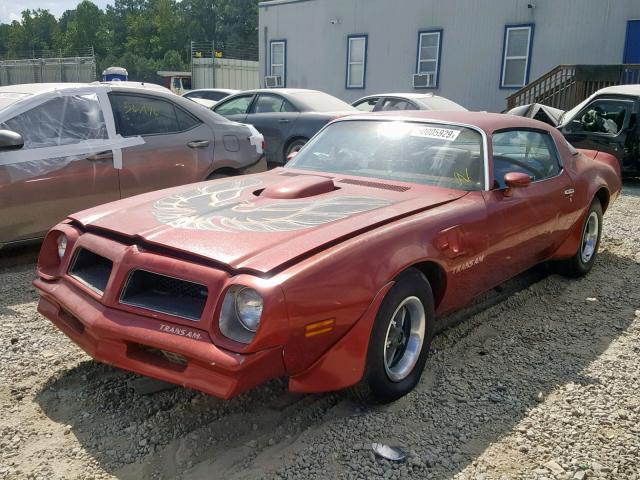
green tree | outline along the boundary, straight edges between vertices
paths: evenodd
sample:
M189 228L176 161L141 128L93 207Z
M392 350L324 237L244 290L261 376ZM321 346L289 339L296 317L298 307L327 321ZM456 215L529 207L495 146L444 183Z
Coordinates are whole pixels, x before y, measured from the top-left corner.
M117 0L103 11L89 0L83 0L73 9L65 11L58 21L47 9L23 10L20 21L0 25L0 53L9 56L49 49L58 49L69 52L81 50L93 45L99 74L106 67L114 65L126 67L132 80L160 81L156 74L157 69L188 70L190 41L204 42L214 40L226 55L231 51L241 52L252 47L257 53L258 0Z
M65 50L74 51L85 49L90 46L94 46L94 51L97 56L105 55L109 46L109 35L107 30L106 15L100 8L88 0L85 0L77 5L76 9L64 11L59 23L60 27L60 32L57 43L58 48Z

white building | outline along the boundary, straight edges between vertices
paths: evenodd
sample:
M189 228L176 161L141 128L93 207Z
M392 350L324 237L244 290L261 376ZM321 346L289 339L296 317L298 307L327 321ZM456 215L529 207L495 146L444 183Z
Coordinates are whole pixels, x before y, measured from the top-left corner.
M260 69L270 84L323 90L348 101L370 94L389 92L430 91L449 98L471 109L501 111L506 107L506 96L560 64L605 64L640 63L640 0L280 0L272 0L259 3L260 49Z

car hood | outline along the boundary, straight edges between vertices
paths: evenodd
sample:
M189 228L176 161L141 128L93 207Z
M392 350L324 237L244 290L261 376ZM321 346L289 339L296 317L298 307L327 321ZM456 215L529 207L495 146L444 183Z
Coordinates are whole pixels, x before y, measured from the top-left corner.
M555 127L559 127L564 117L565 111L552 107L537 103L533 104L529 104L516 107L508 111L507 113L513 115L537 119Z
M227 265L232 269L266 273L294 263L336 243L411 214L444 204L466 195L464 191L406 183L339 175L335 176L299 170L278 168L261 174L222 179L157 191L118 201L73 214L69 217L87 230L99 233L109 232L129 238L131 242L163 247Z

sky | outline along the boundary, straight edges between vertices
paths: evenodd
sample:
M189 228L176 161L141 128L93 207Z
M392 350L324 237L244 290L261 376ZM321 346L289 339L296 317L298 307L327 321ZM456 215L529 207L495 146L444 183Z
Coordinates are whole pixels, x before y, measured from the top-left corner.
M82 0L0 0L0 23L9 23L14 20L19 20L21 17L21 11L28 9L36 9L40 8L49 10L52 14L58 18L66 10L74 8ZM107 4L113 4L113 0L92 0L92 2L103 10Z

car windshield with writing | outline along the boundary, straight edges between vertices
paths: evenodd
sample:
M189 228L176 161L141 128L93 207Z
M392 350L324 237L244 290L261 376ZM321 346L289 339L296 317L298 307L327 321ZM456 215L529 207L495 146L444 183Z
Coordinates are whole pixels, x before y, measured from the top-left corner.
M463 126L444 124L378 120L347 120L331 124L305 145L299 153L286 166L292 168L416 183L470 191L483 189L485 178L484 157L481 134L476 131Z

